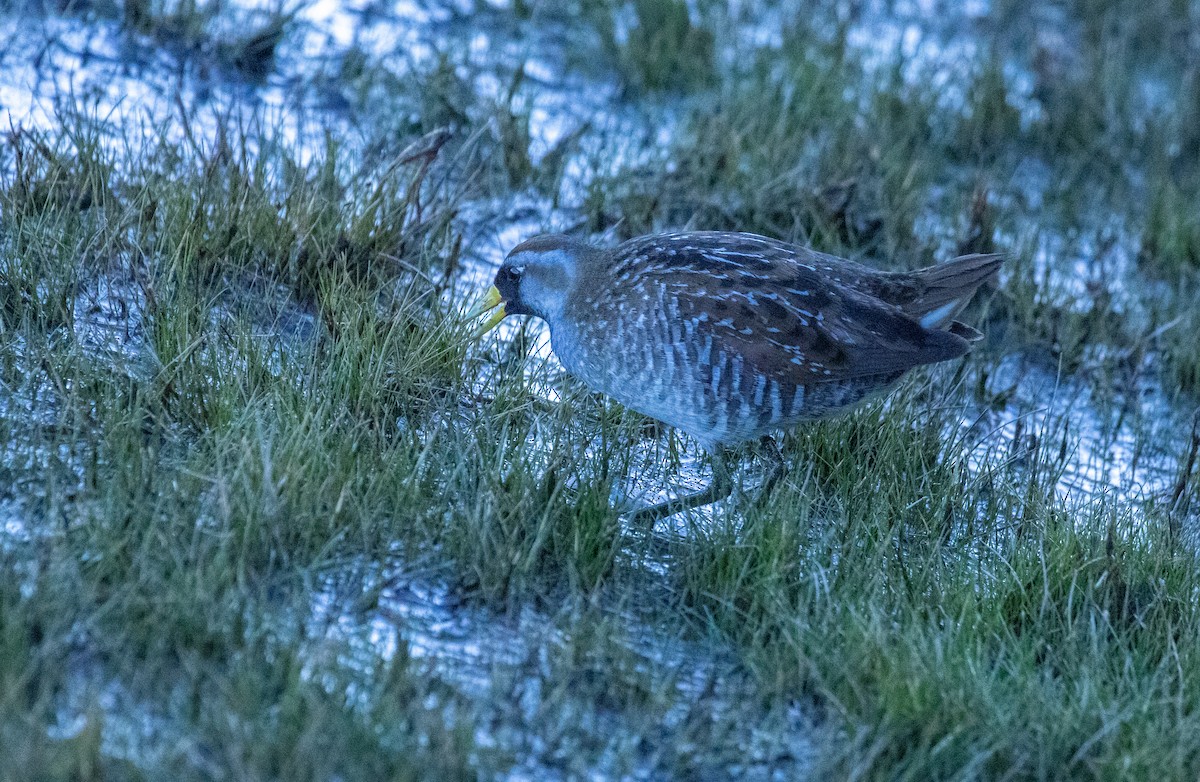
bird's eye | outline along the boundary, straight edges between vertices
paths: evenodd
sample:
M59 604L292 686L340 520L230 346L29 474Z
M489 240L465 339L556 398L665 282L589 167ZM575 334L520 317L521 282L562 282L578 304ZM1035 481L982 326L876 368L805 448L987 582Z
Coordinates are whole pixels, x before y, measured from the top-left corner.
M524 274L524 266L508 266L507 269L507 277L514 282L518 282Z

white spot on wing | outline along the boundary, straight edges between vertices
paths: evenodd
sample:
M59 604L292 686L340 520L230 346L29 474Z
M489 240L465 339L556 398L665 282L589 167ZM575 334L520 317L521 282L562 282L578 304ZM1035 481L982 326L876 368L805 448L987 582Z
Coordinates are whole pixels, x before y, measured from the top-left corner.
M937 326L954 311L958 304L958 300L951 300L951 301L925 314L920 320L920 324L927 329L931 329Z

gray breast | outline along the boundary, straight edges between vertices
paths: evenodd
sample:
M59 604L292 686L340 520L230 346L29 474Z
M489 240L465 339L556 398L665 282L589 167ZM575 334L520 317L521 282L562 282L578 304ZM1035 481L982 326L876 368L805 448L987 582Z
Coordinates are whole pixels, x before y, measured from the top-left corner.
M787 381L787 373L771 369L770 355L756 354L757 365L742 349L747 341L722 338L728 330L705 313L682 307L668 284L631 276L621 296L611 296L611 290L586 291L575 300L570 316L551 323L552 348L566 369L594 390L608 395L628 407L687 432L708 447L756 438L770 431L838 411L891 384L899 375L799 384ZM782 364L791 358L781 352L777 360Z
M709 446L723 439L723 417L718 409L717 398L704 383L709 364L702 360L694 329L671 314L674 309L664 295L643 299L646 306L629 307L628 302L598 306L586 299L580 302L572 317L551 325L552 348L566 369L592 389L610 396L630 408L683 430Z

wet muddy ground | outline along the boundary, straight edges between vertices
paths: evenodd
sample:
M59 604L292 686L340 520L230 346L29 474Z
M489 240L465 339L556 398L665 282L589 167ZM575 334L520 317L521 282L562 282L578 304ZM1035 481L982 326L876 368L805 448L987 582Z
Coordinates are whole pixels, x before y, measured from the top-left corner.
M1178 20L1153 52L1144 42L1179 3L1108 9L1078 2L1032 12L992 3L492 3L310 3L284 15L252 5L5 6L0 21L0 186L0 639L0 742L26 748L0 763L4 777L206 778L895 778L1041 777L1126 770L1187 779L1197 762L1195 562L1200 226L1195 220L1196 40ZM897 269L974 250L1010 254L1001 283L970 313L989 339L962 364L920 374L890 399L782 438L792 471L765 509L747 503L763 466L750 452L734 499L648 530L629 528L616 511L707 480L710 468L697 446L590 394L560 372L540 324L510 322L476 346L460 316L513 244L541 231L572 231L608 243L652 229L754 229Z

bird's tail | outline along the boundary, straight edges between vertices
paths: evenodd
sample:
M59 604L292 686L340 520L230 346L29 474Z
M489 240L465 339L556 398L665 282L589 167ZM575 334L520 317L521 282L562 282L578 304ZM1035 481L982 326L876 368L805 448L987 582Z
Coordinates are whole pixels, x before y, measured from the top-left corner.
M980 286L995 276L1004 259L1001 254L972 254L958 257L943 263L913 272L911 276L917 281L920 293L902 306L904 312L918 321L926 329L945 329L969 341L976 341L982 336L978 331L954 319L970 300Z

